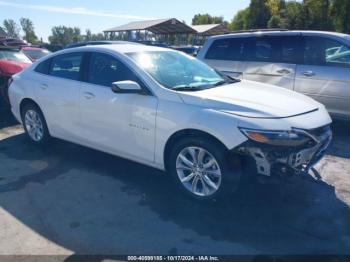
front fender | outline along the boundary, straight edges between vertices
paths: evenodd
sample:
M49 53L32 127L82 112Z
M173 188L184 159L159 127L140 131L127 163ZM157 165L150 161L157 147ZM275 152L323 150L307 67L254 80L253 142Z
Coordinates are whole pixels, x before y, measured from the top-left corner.
M228 114L211 109L207 109L181 103L171 102L164 103L160 102L158 109L156 125L155 158L156 164L164 168L164 151L167 142L172 135L182 130L191 129L201 131L213 136L229 149L232 149L248 139L241 133L237 127L238 125L238 121L236 117Z

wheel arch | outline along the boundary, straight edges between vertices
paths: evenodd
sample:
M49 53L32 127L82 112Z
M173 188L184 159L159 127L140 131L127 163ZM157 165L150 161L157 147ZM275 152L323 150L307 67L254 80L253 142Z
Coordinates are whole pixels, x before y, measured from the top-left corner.
M165 170L168 170L170 151L172 147L179 139L191 136L196 137L200 137L204 139L208 139L216 143L220 146L226 151L229 152L229 150L226 145L215 136L211 134L201 130L195 129L183 129L177 131L173 134L170 136L165 145L163 154L164 164Z
M22 117L22 112L25 106L29 104L32 104L36 106L41 112L42 113L43 113L40 107L33 99L29 98L23 98L20 103L19 106L20 114Z

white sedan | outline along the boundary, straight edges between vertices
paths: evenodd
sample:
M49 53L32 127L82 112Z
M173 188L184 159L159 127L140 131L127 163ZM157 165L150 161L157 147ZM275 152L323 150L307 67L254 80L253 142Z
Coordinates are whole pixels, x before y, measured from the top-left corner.
M308 97L285 89L250 81L242 81L224 76L195 58L174 50L141 45L120 44L72 48L52 54L36 62L26 70L14 76L9 91L12 112L23 125L29 139L36 144L47 144L52 136L126 158L169 172L181 189L195 198L205 200L224 195L236 188L241 175L239 163L246 157L255 161L257 175L270 176L278 172L307 172L323 155L331 139L330 118L324 106Z

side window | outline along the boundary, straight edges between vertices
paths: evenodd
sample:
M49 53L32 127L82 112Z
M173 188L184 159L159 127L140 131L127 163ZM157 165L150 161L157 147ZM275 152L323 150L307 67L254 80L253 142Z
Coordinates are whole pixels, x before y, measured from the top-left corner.
M279 63L290 63L295 64L300 63L301 51L300 45L302 44L300 37L290 36L261 36L263 37L250 38L245 44L244 48L244 52L245 60L250 61L264 62Z
M110 55L101 53L91 53L90 60L89 68L87 78L87 82L94 84L106 86L111 87L113 82L129 80L137 82L142 86L142 84L133 72L123 64L117 60L117 59Z
M50 75L67 79L74 80L79 80L80 70L83 54L81 53L71 53L67 54L59 55L57 56L52 58L49 74Z
M275 38L269 37L257 37L255 38L250 38L245 42L244 51L245 60L247 61L268 62L276 62L276 58L279 56L277 54L280 50L280 48Z
M46 59L46 60L42 62L39 65L35 66L37 67L33 70L39 73L46 74L48 74L49 73L50 65L52 59Z
M305 37L304 46L304 63L310 65L328 66L339 67L350 67L350 48L341 43L330 39L318 37Z
M285 37L281 37L280 39L281 51L279 63L283 63L300 64L302 60L302 38L298 36L287 36Z
M241 38L232 38L230 39L223 39L215 40L210 47L207 53L205 58L207 59L222 60L226 60L237 61L241 60L242 51L243 45L243 39Z

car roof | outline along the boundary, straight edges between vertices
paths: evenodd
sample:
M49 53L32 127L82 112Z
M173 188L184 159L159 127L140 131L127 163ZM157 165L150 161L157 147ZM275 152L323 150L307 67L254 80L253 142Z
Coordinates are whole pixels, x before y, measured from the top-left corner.
M23 50L46 50L48 49L38 47L28 46L24 46L20 48Z
M55 53L56 54L60 53L60 54L73 52L76 51L110 51L120 53L144 52L149 51L164 51L166 50L171 51L175 51L174 50L166 48L154 46L142 45L126 43L127 44L119 44L99 45L87 46L77 47L66 49L64 49Z
M233 33L222 35L214 36L210 38L213 39L222 39L236 37L250 37L268 35L276 35L287 36L298 35L317 36L328 36L340 38L344 38L349 39L350 35L340 33L336 32L321 31L303 30L271 30L273 31L265 30L260 31L258 30L252 30L250 31L246 31Z

